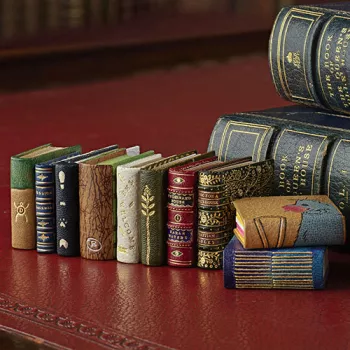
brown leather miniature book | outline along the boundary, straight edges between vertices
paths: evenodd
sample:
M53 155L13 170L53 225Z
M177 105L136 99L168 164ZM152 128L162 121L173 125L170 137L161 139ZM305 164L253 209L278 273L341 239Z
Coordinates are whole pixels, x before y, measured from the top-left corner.
M233 231L245 249L274 248L305 246L340 245L344 244L346 234L345 219L341 212L327 196L323 195L311 196L286 196L246 198L235 201L234 205L236 209L236 229Z

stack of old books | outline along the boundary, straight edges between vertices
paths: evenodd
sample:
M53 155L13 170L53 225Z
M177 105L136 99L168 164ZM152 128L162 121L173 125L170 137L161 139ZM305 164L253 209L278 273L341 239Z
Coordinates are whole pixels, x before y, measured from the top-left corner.
M328 274L328 261L327 246L344 244L346 235L345 218L331 200L325 195L312 196L290 196L251 198L242 199L234 202L236 210L236 221L235 236L226 247L224 253L224 280L226 288L282 288L305 289L320 289L324 288Z
M42 146L11 158L12 247L20 249L36 249L41 253L55 252L63 256L76 256L96 260L116 260L126 263L140 263L150 266L168 265L182 267L196 266L209 269L222 269L225 248L224 265L225 286L231 288L324 288L328 269L327 246L344 244L346 227L350 219L349 189L350 185L350 119L344 114L350 114L350 89L347 50L350 39L350 31L347 27L350 4L314 7L294 6L282 9L276 20L271 36L269 54L272 79L280 96L310 107L292 106L283 108L221 116L215 125L205 154L190 151L166 157L152 151L140 153L140 147L121 148L116 145L81 154L81 146L65 147ZM335 112L314 108L321 107Z

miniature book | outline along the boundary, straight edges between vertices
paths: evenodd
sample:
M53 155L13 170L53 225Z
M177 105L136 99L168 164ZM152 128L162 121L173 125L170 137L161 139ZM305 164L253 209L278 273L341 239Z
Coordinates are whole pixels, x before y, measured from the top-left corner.
M318 195L316 196L284 196L257 198L246 198L238 200L233 203L236 209L236 225L235 234L242 244L244 248L248 249L293 247L308 246L321 246L340 245L344 244L346 236L346 230L345 219L341 212L329 198L325 195Z
M36 227L35 204L35 165L73 152L81 152L81 145L69 147L55 147L50 144L46 144L39 147L32 149L11 157L11 215L12 237L12 247L19 249L36 249Z
M307 247L261 250L246 250L235 236L226 247L224 251L224 286L229 289L234 288L253 288L276 289L324 289L328 274L328 252L327 247L322 246L316 247Z

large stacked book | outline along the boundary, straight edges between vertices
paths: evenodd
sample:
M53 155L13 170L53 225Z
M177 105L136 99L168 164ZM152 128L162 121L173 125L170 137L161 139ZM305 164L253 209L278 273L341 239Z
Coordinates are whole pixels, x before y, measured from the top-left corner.
M277 91L291 101L311 105L306 107L296 105L277 109L225 115L218 119L210 137L207 154L191 150L166 157L151 150L141 153L138 146L124 148L114 145L81 154L81 146L65 147L42 146L11 157L12 247L20 249L36 249L40 253L57 253L63 256L78 256L93 260L116 260L123 263L141 263L147 266L196 267L224 271L225 286L229 288L281 288L324 289L328 273L327 247L346 244L346 227L350 221L349 187L350 183L350 121L346 114L350 114L347 50L350 34L347 24L350 19L350 5L331 5L315 7L303 6L283 8L277 18L270 40L270 62L272 75Z

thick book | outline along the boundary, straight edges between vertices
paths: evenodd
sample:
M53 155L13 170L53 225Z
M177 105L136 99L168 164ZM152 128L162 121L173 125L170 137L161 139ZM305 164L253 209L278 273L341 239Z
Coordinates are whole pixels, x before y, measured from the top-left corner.
M167 262L168 266L185 267L195 266L197 259L196 241L197 239L197 188L198 172L201 170L211 168L223 162L217 161L217 157L211 157L189 164L172 168L169 169L168 178L168 221L167 226L168 230L167 247Z
M166 260L167 222L167 203L168 195L167 191L168 183L168 170L172 167L182 165L213 156L212 152L204 154L197 154L195 150L183 153L165 158L142 169L140 173L141 220L141 260L142 264L150 266L160 266L166 264Z
M139 195L140 191L140 173L141 169L153 163L158 161L162 158L161 154L155 154L133 162L118 166L116 174L117 188L117 260L124 263L140 263L141 239L141 224L140 220L141 204L141 199Z
M42 253L56 253L56 226L55 187L55 175L54 168L56 163L68 158L72 156L76 156L80 154L80 152L73 152L73 153L59 157L47 162L40 163L35 165L35 191L36 213L36 234L37 240L36 244L37 252Z
M224 250L224 264L223 262L224 287L230 289L239 288L272 289L324 289L327 280L329 264L328 259L328 250L326 246L274 249L252 250L246 250L235 236L234 236Z
M219 118L212 132L207 150L214 150L220 160L226 160L249 156L256 160L271 158L275 160L275 195L313 195L324 194L329 196L347 218L348 228L350 224L350 205L349 198L350 178L350 118L343 115L328 113L319 109L297 105L260 111L248 112L225 115Z
M270 160L255 162L243 158L223 165L217 168L207 170L199 171L198 179L198 261L197 266L202 268L211 269L222 269L222 264L223 250L232 237L235 221L235 209L233 204L234 200L245 197L262 196L268 196L272 194L273 186L274 162Z
M67 154L74 152L81 152L81 146L79 145L68 147L55 147L50 144L46 144L11 157L11 216L12 238L12 247L20 249L35 249L36 245L36 228L35 205L35 164L43 162Z
M116 191L116 167L148 156L154 153L152 150L141 154L138 146L134 146L126 150L126 154L102 161L87 161L79 164L79 192L80 214L80 253L83 258L95 260L110 260L116 258L117 237L116 232L116 208L117 204Z
M319 195L317 196L286 196L239 199L233 203L236 210L236 227L234 231L236 236L240 241L245 249L264 249L288 247L344 245L346 234L345 218L340 211L326 195Z
M317 106L348 114L350 113L350 101L348 76L350 72L350 64L347 57L348 53L349 35L350 3L337 3L318 6L296 6L286 7L281 10L276 18L270 38L269 51L269 62L273 81L278 93L284 98L291 101L312 106Z
M55 177L56 213L57 253L63 256L76 256L80 254L79 225L79 163L89 160L102 161L116 156L116 150L120 156L125 153L125 149L118 149L118 145L113 145L91 151L87 153L66 159L55 164Z

